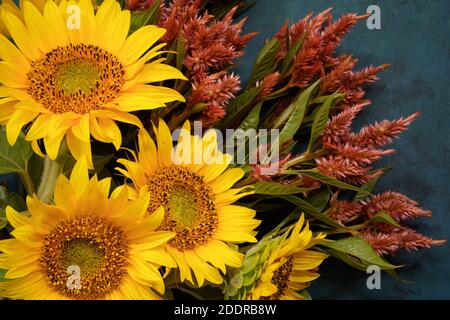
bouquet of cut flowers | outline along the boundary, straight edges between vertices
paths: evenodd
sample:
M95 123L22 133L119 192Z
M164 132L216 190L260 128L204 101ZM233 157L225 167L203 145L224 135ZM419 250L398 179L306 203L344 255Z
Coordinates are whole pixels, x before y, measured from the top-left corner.
M186 294L201 299L310 299L307 289L320 274L320 266L325 259L338 259L362 271L374 266L396 277L399 266L389 263L389 257L401 249L414 250L444 243L416 232L406 222L417 217L431 217L431 212L398 192L372 193L376 183L388 169L375 166L379 159L395 151L386 147L419 116L419 112L394 120L383 120L352 132L352 121L372 103L365 97L365 86L378 80L378 75L389 65L371 66L356 71L357 59L350 54L337 55L336 50L345 34L367 16L349 13L333 21L332 9L309 15L290 26L287 22L262 48L256 57L249 80L244 85L233 69L255 33L243 34L244 14L253 4L237 0L120 0L24 0L19 3L3 0L0 9L0 170L0 297L14 299L173 299Z

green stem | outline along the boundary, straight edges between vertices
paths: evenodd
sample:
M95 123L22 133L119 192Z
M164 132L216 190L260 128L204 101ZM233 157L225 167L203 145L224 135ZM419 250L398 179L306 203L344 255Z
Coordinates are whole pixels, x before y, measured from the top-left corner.
M35 192L34 184L30 175L29 176L27 165L26 166L24 172L20 174L21 180L25 188L28 195L32 196Z
M278 90L273 92L266 97L265 100L273 100L285 95L288 90L292 88L291 86L287 85L286 86Z
M295 158L285 163L285 164L283 167L283 169L287 169L302 162L308 161L313 159L317 158L317 157L325 154L325 151L323 150L318 150L318 151L310 153L306 152L298 157Z
M250 175L245 179L240 182L236 183L234 187L236 188L240 188L243 187L248 186L256 182L256 180Z
M57 161L51 160L47 155L44 160L44 164L43 171L40 183L37 192L37 196L42 202L49 203L53 196L54 191L57 179L62 172L62 166Z

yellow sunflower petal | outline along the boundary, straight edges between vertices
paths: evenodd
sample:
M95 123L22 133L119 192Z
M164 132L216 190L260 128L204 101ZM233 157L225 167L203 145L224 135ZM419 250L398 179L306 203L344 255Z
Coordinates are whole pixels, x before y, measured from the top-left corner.
M140 74L136 78L136 83L149 83L162 81L171 79L175 79L188 80L179 70L171 66L165 64L157 63L153 63L149 64L146 64Z
M6 130L8 142L12 145L14 145L20 133L23 126L33 120L39 113L30 112L22 110L16 110L12 115L8 122L6 126Z
M87 162L89 168L93 168L92 155L91 150L91 146L90 141L83 141L77 138L72 132L73 131L68 131L66 135L66 139L68 147L72 155L79 161L83 158L85 158Z
M0 34L0 58L5 61L10 63L14 63L16 67L17 72L25 76L28 70L29 66L29 62L22 52L5 37Z
M24 214L18 212L11 207L9 205L6 209L6 215L7 219L11 225L15 228L19 228L20 227L25 226L30 222L30 218L28 217Z
M23 74L19 73L17 68L13 63L4 61L0 61L0 83L4 84L6 86L13 88L18 88L23 89L27 88L27 84L25 80L26 79Z
M118 54L121 58L123 64L127 66L132 63L139 59L149 48L165 34L166 30L153 25L149 25L143 27L139 29L127 38L123 46Z
M158 128L155 131L158 147L158 159L163 166L170 166L172 163L172 153L173 147L172 140L172 136L168 127L164 121L160 120L158 124Z
M30 60L34 60L40 57L41 53L35 45L32 39L25 26L16 15L5 10L1 11L1 18L3 22L7 28L12 37L14 42L23 54Z
M210 183L215 193L218 194L225 191L229 189L238 181L243 177L245 173L243 169L237 168L231 168L233 169L229 169L222 174L216 178Z

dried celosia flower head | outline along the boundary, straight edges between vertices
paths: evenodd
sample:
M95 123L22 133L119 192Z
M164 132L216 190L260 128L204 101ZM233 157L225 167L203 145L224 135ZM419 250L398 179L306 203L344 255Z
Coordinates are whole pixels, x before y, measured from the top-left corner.
M223 72L209 75L205 75L194 81L192 85L192 93L187 100L189 108L199 103L203 103L206 104L202 116L203 125L207 126L214 123L223 118L225 114L225 110L228 103L240 89L240 78L236 75Z
M409 228L394 228L391 233L377 232L373 230L365 230L362 234L362 238L369 242L369 243L379 255L394 255L399 249L416 250L423 248L429 248L433 245L441 245L445 243L445 240L435 240L425 236Z
M402 194L397 192L390 192L385 192L375 196L364 202L366 210L368 217L371 217L380 211L384 211L390 214L396 221L400 221L409 219L413 219L419 217L431 217L432 214L431 211L420 208L418 203Z

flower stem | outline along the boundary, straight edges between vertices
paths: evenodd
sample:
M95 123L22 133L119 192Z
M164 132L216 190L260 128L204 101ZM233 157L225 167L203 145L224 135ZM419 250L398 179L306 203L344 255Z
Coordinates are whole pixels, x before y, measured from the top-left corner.
M283 169L287 169L293 166L301 163L307 161L314 159L321 156L325 154L325 150L318 150L318 151L310 153L307 152L285 163L285 164L283 167Z
M30 175L29 176L27 165L24 172L20 174L21 180L25 188L28 195L33 195L35 192L34 184Z
M52 161L47 155L44 160L44 164L43 171L40 183L37 192L37 196L42 202L49 203L53 196L54 191L57 179L62 171L62 166L57 161L53 160Z

